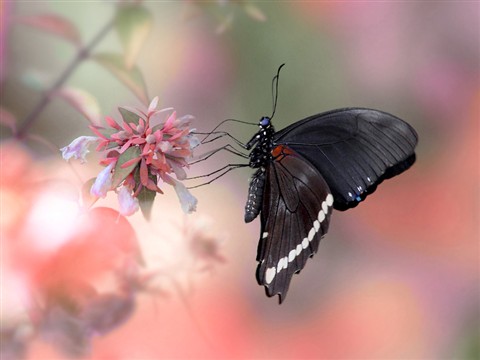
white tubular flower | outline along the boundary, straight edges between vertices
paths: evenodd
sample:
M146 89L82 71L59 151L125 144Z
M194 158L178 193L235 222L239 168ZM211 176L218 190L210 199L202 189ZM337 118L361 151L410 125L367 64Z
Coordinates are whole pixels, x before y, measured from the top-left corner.
M90 190L91 195L99 197L105 198L107 193L112 187L112 177L113 175L112 170L115 165L115 162L112 162L99 173L95 181Z
M196 208L198 200L193 196L185 186L183 183L172 178L172 179L174 183L173 185L181 204L182 210L187 214L189 214L197 210L196 209Z
M86 162L85 156L89 153L88 147L93 143L98 141L100 139L95 136L80 136L72 141L69 145L60 149L63 158L68 161L70 158L74 157L75 159L79 159L82 163Z
M129 216L133 214L138 211L139 207L139 202L137 198L132 196L132 190L127 186L121 186L118 191L119 211L123 216Z

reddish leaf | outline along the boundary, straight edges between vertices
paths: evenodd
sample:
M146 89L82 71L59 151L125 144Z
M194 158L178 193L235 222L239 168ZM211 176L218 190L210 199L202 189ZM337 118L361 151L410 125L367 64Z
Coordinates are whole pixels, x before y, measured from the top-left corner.
M60 89L53 94L63 99L78 111L88 120L94 125L98 125L100 122L100 109L97 100L89 93L83 90L75 88L70 87L66 87Z
M31 26L36 28L53 34L63 38L68 41L78 46L81 44L81 41L79 33L76 27L68 20L60 16L51 14L45 14L43 15L38 15L22 17L17 19L17 21L23 24Z
M141 157L138 157L134 158L130 160L129 160L122 164L122 168L126 168L130 166L130 165L137 164L141 159Z
M11 129L12 133L16 133L16 120L12 113L11 113L4 108L0 106L0 124Z
M107 129L103 127L99 126L95 126L91 125L90 127L89 125L90 130L98 136L106 140L111 137L111 136L117 132L115 129Z
M148 178L149 174L147 165L146 164L145 159L142 158L142 160L140 164L140 179L141 183L143 186L147 186L148 182Z
M122 129L118 123L112 118L109 116L108 115L105 119L109 126L117 130L122 130Z

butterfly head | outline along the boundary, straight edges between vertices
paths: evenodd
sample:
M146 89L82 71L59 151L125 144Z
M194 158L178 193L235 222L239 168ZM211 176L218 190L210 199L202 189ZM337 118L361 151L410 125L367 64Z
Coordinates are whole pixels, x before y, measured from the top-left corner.
M267 128L271 126L271 118L265 116L261 118L259 122L259 127L262 128Z

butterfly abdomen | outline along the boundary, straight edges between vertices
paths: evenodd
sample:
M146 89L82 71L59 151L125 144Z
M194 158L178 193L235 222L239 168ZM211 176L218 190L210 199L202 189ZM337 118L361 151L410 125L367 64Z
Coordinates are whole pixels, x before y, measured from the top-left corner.
M247 201L245 208L245 215L244 219L246 223L253 221L258 215L261 209L262 203L265 180L265 168L261 166L255 173L252 177L250 183Z

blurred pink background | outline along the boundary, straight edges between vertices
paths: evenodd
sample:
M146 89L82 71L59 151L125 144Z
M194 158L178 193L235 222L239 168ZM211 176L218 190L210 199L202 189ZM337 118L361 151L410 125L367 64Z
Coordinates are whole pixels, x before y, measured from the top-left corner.
M314 113L347 106L372 107L392 113L413 124L419 135L416 164L406 173L385 183L363 204L345 213L334 212L329 233L300 275L294 277L286 301L279 307L276 298L267 298L254 278L259 219L248 225L242 221L250 170L236 170L209 186L192 191L199 201L197 212L187 218L181 210L174 192L169 189L156 199L150 223L138 213L128 219L137 236L147 269L158 273L157 292L139 292L134 312L124 323L105 335L95 337L90 352L81 356L94 359L225 358L304 359L474 359L480 356L478 338L480 325L479 232L480 6L478 2L253 2L267 18L263 22L249 16L240 3L227 1L196 4L189 2L145 2L155 19L153 28L138 59L150 97L159 95L161 107L175 107L179 114L194 114L196 128L206 132L226 117L253 122L271 113L271 80L280 64L286 63L280 78L278 105L274 121L277 130ZM57 235L59 223L65 224L66 211L57 215L51 197L44 206L39 201L53 192L64 199L73 197L83 182L100 171L94 154L85 165L64 163L59 153L38 142L27 141L23 146L11 141L8 127L1 127L2 328L20 323L32 301L30 276L40 268L50 270L36 256L63 256L47 247ZM1 106L21 123L42 96L28 84L32 74L51 84L74 56L74 46L16 21L19 17L49 13L65 16L79 28L83 40L88 40L114 15L114 3L105 2L4 2L1 6ZM102 115L118 116L117 105L142 105L115 77L89 60L74 72L67 84L89 91L96 99ZM88 121L64 102L56 98L41 115L31 131L59 148L87 132ZM51 344L36 338L24 356L29 359L58 359L66 357ZM238 161L233 155L220 154L190 169L189 175L201 174ZM195 245L196 233L184 235L196 227L213 240L213 248ZM120 41L111 33L97 50L120 51ZM234 125L226 128L245 142L251 137L251 128ZM103 235L91 245L95 253L104 251ZM116 199L108 197L97 205L116 208ZM37 221L33 209L38 205L48 216ZM220 34L215 30L229 17L231 26ZM120 258L131 256L132 248L123 244ZM86 254L78 261L105 263Z

